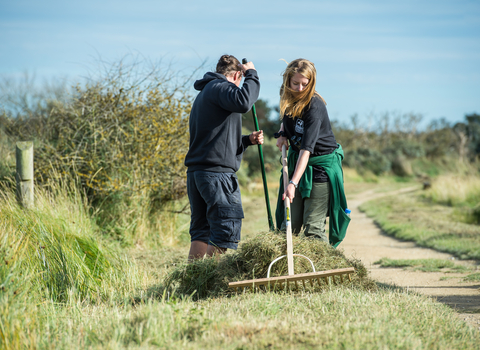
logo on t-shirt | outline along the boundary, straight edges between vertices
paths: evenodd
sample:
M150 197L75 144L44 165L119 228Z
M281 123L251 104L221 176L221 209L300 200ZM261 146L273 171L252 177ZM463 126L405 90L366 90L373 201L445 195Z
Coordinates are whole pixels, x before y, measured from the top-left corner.
M304 121L302 119L298 119L297 117L295 127L295 132L298 133L303 134L304 132Z

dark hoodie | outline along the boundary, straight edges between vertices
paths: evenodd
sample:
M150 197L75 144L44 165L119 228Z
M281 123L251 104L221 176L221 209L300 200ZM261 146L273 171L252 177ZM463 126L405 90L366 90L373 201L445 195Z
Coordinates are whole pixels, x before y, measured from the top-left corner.
M194 88L200 91L194 102L190 116L190 147L185 159L185 163L189 172L199 170L218 172L235 172L239 169L242 155L247 146L251 144L248 135L242 137L242 114L249 111L258 98L260 86L259 79L255 69L246 70L245 78L241 88L228 81L224 75L212 72L206 73L203 78L194 82Z

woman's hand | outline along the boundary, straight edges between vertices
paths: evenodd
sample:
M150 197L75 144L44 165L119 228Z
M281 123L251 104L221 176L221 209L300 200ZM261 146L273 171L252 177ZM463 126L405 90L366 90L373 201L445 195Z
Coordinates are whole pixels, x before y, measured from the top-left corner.
M289 183L286 189L283 194L282 199L284 201L287 196L290 200L290 203L292 203L295 196L295 191L296 189L294 185L290 183Z
M249 137L250 140L253 145L262 144L264 143L264 139L263 130L259 130L261 131L255 131L250 134Z
M297 161L294 173L290 180L298 185L300 181L308 164L310 156L310 152L302 149L299 154L299 157ZM287 196L290 200L291 203L295 196L295 184L289 183L283 194L282 199L283 201Z
M289 145L288 147L287 137L281 136L277 139L276 145L281 153L282 149L282 147L285 143L286 147L286 150L288 150Z

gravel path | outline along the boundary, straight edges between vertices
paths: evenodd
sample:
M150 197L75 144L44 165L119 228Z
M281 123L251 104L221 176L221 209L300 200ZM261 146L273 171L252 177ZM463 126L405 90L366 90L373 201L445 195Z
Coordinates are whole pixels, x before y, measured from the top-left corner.
M401 241L386 235L382 231L374 222L358 209L361 203L383 196L414 190L413 188L401 189L403 190L387 193L377 193L372 190L364 192L348 199L352 219L345 239L338 249L343 249L346 257L354 257L361 260L369 270L372 278L381 283L403 287L434 298L456 310L459 316L474 327L480 330L480 283L471 283L463 282L462 278L467 274L457 273L429 272L418 272L410 271L399 268L381 268L373 263L384 257L395 259L455 259L452 255L425 248L418 247L414 243ZM460 264L473 264L473 262L455 261ZM448 279L440 280L442 276Z

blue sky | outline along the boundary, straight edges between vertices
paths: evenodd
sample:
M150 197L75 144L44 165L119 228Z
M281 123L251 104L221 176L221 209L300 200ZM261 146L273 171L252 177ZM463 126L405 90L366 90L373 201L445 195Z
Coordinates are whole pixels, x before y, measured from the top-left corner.
M419 0L389 1L249 1L234 2L207 0L150 1L144 0L128 1L0 0L0 76L16 77L27 71L41 79L67 76L72 82L88 74L99 58L112 62L130 54L138 54L152 61L160 60L182 74L189 74L206 61L205 69L196 73L195 78L200 78L206 70L213 69L219 56L225 53L253 60L262 83L260 96L272 105L278 104L278 91L285 62L301 57L314 61L317 69L317 91L326 99L330 118L347 123L355 112L363 120L369 115L380 115L386 112L423 114L424 123L442 117L451 122L463 121L466 113L480 113L480 0L434 1Z

